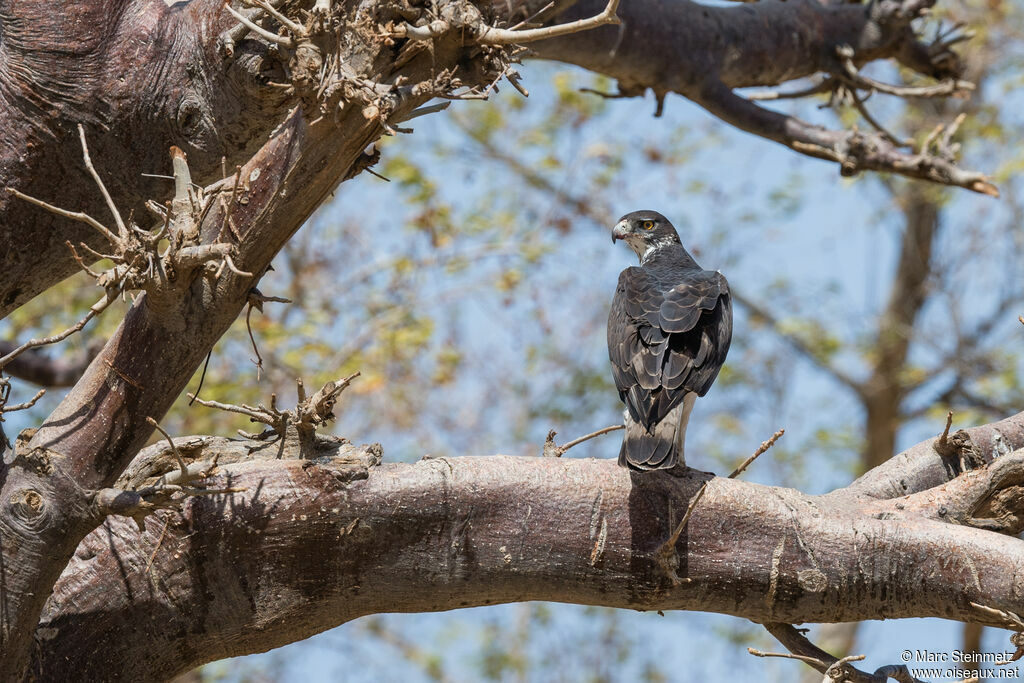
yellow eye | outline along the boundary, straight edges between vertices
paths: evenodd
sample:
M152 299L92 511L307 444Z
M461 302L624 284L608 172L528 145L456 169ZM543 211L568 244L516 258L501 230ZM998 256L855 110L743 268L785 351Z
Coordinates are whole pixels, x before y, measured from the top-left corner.
M649 220L642 222L642 225L643 229L648 230L652 230L654 226L654 222Z

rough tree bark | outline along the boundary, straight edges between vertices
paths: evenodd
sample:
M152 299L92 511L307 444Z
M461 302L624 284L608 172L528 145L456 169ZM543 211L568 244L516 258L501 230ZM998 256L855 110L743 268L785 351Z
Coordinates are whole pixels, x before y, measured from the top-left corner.
M140 678L153 671L172 674L212 659L279 646L366 614L395 611L429 611L524 600L548 600L649 610L680 609L714 611L766 622L843 621L928 615L1000 625L970 606L971 601L1018 610L1024 585L1024 545L1018 539L968 525L974 515L992 514L989 496L1020 496L1024 465L1024 415L961 435L962 448L972 443L981 458L1001 465L961 474L959 459L941 456L930 439L846 488L820 497L693 472L686 477L632 475L608 460L492 456L425 459L415 464L377 464L378 450L326 443L312 461L265 443L197 437L176 440L192 465L221 455L215 483L246 489L223 497L191 500L182 512L148 520L143 534L129 521L114 517L85 539L56 587L39 627L35 671L49 681L67 676ZM141 484L166 469L171 457L165 443L144 450L122 484ZM711 483L675 544L669 542L697 489ZM1024 517L1003 517L1008 534L1021 529Z
M542 1L478 6L463 0L428 6L394 0L278 2L228 12L221 1L96 0L72 3L0 0L0 181L11 191L0 198L0 316L7 313L80 267L65 242L116 256L114 268L94 275L106 291L96 310L123 291L141 291L119 328L48 420L20 436L0 472L0 678L169 675L208 660L277 645L369 612L436 609L509 600L548 599L651 608L710 609L770 622L927 616L1001 624L968 603L1018 611L1020 542L995 532L1019 532L1017 515L1023 441L1017 419L993 428L1001 439L960 436L936 451L928 444L874 470L849 488L819 499L704 475L636 480L610 463L496 458L440 460L412 466L352 464L336 443L315 441L311 429L329 417L335 394L319 392L289 412L255 409L280 437L270 460L266 440L240 444L206 441L180 448L197 467L167 465L151 483L132 477L155 456L138 452L207 352L248 302L273 256L338 184L375 161L367 147L385 132L394 133L430 99L478 98L510 71L519 44L547 38L539 53L613 74L626 91L680 92L731 124L841 165L842 172L885 170L993 194L984 176L955 166L948 134L905 152L881 132L828 131L762 108L731 91L740 86L771 85L823 71L847 88L864 87L856 68L868 60L893 59L958 91L957 62L946 43L922 44L912 35L909 22L931 3L919 0L836 6L806 1L723 9L639 2L623 8L624 28L579 33L585 26L499 28L543 8ZM204 484L223 493L193 500L159 526L150 515L172 495ZM595 16L606 24L616 7L558 6L549 23ZM96 217L106 226L91 229L40 206L40 201ZM171 183L140 173L168 173L173 145L174 201L145 208L147 198L171 199ZM685 530L678 525L700 482L711 481ZM90 177L79 144L87 140L98 175ZM965 570L935 552L958 547ZM126 516L147 527L140 533L109 515ZM338 552L323 557L328 538Z

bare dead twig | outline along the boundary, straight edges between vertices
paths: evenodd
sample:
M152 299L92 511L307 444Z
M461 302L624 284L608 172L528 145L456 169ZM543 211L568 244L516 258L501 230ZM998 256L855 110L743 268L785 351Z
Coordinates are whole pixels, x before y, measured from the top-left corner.
M12 377L23 380L39 386L48 388L73 386L83 374L102 346L102 343L92 342L79 351L63 356L48 356L39 351L30 350L23 353L3 367L3 371ZM0 356L5 355L16 348L16 343L0 341Z
M45 209L50 212L88 225L96 230L110 241L114 242L118 239L111 231L89 215L82 212L74 212L62 209L37 198L27 195L13 188L7 188L9 193L16 197Z
M250 406L244 405L227 404L215 401L200 399L192 393L188 393L189 398L203 406L212 408L228 412L233 412L247 416L256 421L271 425L273 417L268 414Z
M683 530L684 530L697 504L704 494L709 482L705 482L696 493L689 503L686 511L682 519L677 527L666 543L667 547L673 547L676 543Z
M688 577L679 577L675 571L678 566L678 559L676 554L675 547L695 508L707 489L708 482L704 482L691 500L681 520L672 534L656 551L656 556L665 572L676 586L693 581Z
M257 381L261 380L261 375L263 368L263 359L258 349L258 346L253 333L251 325L251 313L254 307L252 304L247 306L246 317L246 324L247 332L256 356L253 360L257 369Z
M304 36L306 32L306 28L296 23L279 11L271 4L265 0L242 0L249 6L262 8L265 11L290 32L298 36Z
M982 194L998 197L999 189L982 173L962 169L954 163L958 149L955 145L912 153L901 150L882 134L869 131L847 130L831 130L810 124L796 117L767 109L737 94L723 83L712 82L704 87L694 101L722 120L743 130L777 142L806 155L838 163L841 175L850 177L867 170L894 173L908 177L924 179L943 185L963 187Z
M752 647L747 648L748 653L754 656L764 658L786 658L804 662L817 668L827 668L826 664L819 659L809 656L789 653L769 652L760 651ZM865 658L861 654L860 659Z
M819 648L808 640L804 634L807 629L797 629L792 624L776 623L764 623L765 629L783 645L791 653L780 653L764 652L748 647L749 654L760 657L778 657L799 660L809 665L824 676L823 683L831 681L843 681L849 683L883 683L891 678L901 683L924 683L911 675L909 669L904 665L887 665L879 668L871 675L852 666L852 662L864 660L866 655L852 655L841 658L837 658Z
M116 297L116 293L113 297L109 292L104 297L91 306L88 313L75 324L61 332L51 336L31 339L21 344L5 355L0 358L0 370L21 354L31 349L60 342L75 333L83 329L89 321L104 311Z
M557 37L588 30L607 24L617 24L621 23L617 15L619 0L609 0L608 4L601 13L592 17L571 22L542 28L519 30L500 29L492 27L484 27L477 37L478 44L498 45L522 44Z
M908 139L900 138L892 133L873 117L867 108L863 100L858 94L855 88L849 88L848 91L850 98L856 108L865 121L873 127L885 138L890 142L898 147L912 147L913 141Z
M609 0L607 6L598 14L592 17L562 24L539 28L518 30L514 28L504 29L481 24L478 29L474 42L481 45L506 45L523 44L558 37L592 29L603 25L621 23L617 15L619 0ZM417 26L409 23L399 24L391 35L426 42L445 34L453 28L446 20L436 19L427 25Z
M727 478L736 478L744 471L761 455L771 448L785 433L785 429L779 429L767 440L761 443L758 449L734 470Z
M573 440L561 446L554 445L554 437L557 433L553 430L549 431L543 451L543 457L560 457L571 448L584 442L607 433L621 429L624 429L624 425L612 425L593 432Z
M251 313L254 308L261 313L263 312L263 305L265 302L288 303L292 303L291 300L283 297L269 296L264 295L258 288L254 287L250 289L248 296L246 315L246 325L248 334L256 356L255 362L257 369L257 381L259 381L263 367L263 359L259 351L251 326Z
M784 99L794 99L812 96L816 94L824 93L834 89L836 85L835 79L826 78L821 81L801 90L786 92L771 90L758 91L745 93L746 98L753 101L766 101Z
M159 432L167 441L171 448L172 452L176 459L180 470L181 476L184 478L188 476L188 468L180 452L170 436L158 423L156 420L147 415L146 421Z
M290 424L298 431L300 438L313 436L317 427L335 418L333 411L338 397L360 374L358 371L344 378L328 382L312 396L307 397L302 379L296 380L298 399L295 408L287 410L277 409L276 394L271 394L269 407L261 404L256 407L223 403L199 399L192 394L187 394L192 400L204 406L248 416L252 421L262 423L270 428L262 434L256 435L240 432L247 438L264 439L270 436L284 437Z
M77 128L79 133L83 156L84 163L86 167L100 191L108 207L112 214L118 229L120 238L124 240L129 232L117 208L99 175L91 160L86 140L85 132L82 124L78 124Z
M0 378L0 422L3 422L3 413L14 412L28 409L34 406L39 399L46 393L46 389L40 389L30 400L17 404L7 405L10 389L10 384L6 378Z
M241 13L236 10L230 5L230 1L226 0L224 4L225 9L243 26L268 41L275 44L291 48L295 46L295 41L293 37L289 36L282 36L267 30L257 24Z
M194 191L184 153L176 147L170 148L175 186L174 198L162 213L163 225L154 231L143 230L133 223L122 218L90 158L84 128L79 124L78 129L82 147L83 161L115 219L117 234L86 214L68 211L9 188L12 194L55 214L88 224L104 237L112 249L111 254L97 252L84 243L80 245L84 252L97 260L106 259L113 261L113 266L104 272L98 272L90 268L72 244L67 243L73 258L106 292L104 297L91 307L87 315L77 323L59 334L44 338L29 340L0 359L0 370L18 355L32 348L59 342L83 328L94 317L100 314L120 295L144 289L150 296L146 302L152 306L166 304L177 290L189 284L188 274L212 262L221 261L216 276L225 268L240 276L252 276L237 268L231 258L235 247L227 243L200 244L197 221L211 204L198 188ZM166 248L160 254L161 243L166 236L168 240Z
M1013 655L1008 659L996 662L997 665L1005 665L1020 660L1024 655L1024 621L1016 613L1005 610L992 608L971 601L971 606L983 613L1000 621L1003 628L1013 631L1010 640L1016 649Z
M864 90L873 91L905 98L925 98L944 97L974 90L975 85L970 82L957 79L948 79L931 86L904 86L885 83L875 80L863 75L853 62L854 52L852 47L846 45L837 47L836 51L843 69L835 75L844 80L850 86Z

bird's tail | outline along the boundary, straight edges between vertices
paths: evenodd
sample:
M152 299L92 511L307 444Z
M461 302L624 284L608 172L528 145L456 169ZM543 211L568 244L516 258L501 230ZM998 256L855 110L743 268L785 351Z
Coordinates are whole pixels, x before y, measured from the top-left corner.
M641 471L647 471L672 468L685 465L684 451L685 433L696 394L691 392L685 396L683 401L649 431L641 424L632 420L627 411L625 415L625 433L619 455L619 465Z

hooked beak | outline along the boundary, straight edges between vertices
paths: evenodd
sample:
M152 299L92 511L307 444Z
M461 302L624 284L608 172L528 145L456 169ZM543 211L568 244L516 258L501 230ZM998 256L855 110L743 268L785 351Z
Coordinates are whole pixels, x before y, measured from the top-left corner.
M613 244L618 240L626 238L631 232L628 223L625 221L621 221L615 225L612 230L612 240Z

